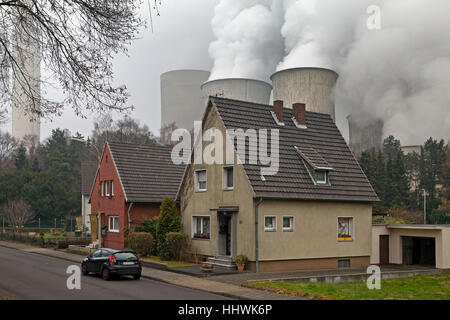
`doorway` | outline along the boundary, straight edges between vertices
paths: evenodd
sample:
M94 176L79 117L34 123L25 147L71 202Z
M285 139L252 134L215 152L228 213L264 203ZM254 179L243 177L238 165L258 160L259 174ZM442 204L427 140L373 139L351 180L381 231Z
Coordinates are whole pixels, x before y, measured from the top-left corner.
M233 213L228 213L218 212L218 255L231 257L234 252L233 248L234 244L234 238L233 240L234 233L233 222L234 224Z
M402 237L403 247L402 245L403 253L403 264L408 265L418 265L431 266L435 267L435 238L415 237Z
M389 235L380 235L379 238L379 264L382 265L387 265L390 263L389 260Z

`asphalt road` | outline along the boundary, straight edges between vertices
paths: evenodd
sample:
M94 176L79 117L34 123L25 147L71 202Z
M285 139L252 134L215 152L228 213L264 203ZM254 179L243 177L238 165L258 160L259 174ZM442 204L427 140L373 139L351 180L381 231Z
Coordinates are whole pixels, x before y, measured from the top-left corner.
M32 300L37 299L44 299L69 300L82 299L91 300L96 299L109 300L113 299L134 300L146 299L155 300L215 300L229 299L222 296L142 278L138 280L126 277L115 280L105 281L97 276L81 276L81 290L68 290L66 283L70 274L66 273L67 267L76 263L4 247L0 247L0 292L6 292L15 296L20 299Z

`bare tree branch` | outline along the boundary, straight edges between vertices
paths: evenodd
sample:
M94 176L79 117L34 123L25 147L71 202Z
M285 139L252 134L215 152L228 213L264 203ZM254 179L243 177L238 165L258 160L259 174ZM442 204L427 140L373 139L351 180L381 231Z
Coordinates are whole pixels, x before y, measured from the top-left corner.
M31 220L35 216L29 205L25 201L21 200L10 200L2 207L1 211L9 225L15 228L20 228L24 226L24 224Z
M39 117L49 117L61 114L63 106L71 106L77 115L83 117L86 110L103 111L117 110L122 111L133 107L127 104L129 94L125 86L113 87L113 57L119 53L127 53L128 47L137 36L139 29L146 25L138 13L143 0L0 0L0 105L5 105L4 101L10 101L19 106L27 113ZM60 89L65 95L59 100L45 98L46 91L53 87ZM21 92L13 97L18 101L11 101L12 92ZM45 73L41 76L39 68L40 63ZM161 1L154 1L155 9L160 5Z

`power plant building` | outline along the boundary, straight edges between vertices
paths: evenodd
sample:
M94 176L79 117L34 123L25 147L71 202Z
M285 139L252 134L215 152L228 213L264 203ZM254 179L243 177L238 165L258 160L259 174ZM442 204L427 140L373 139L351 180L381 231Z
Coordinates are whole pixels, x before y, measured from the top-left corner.
M198 70L175 70L164 73L160 76L161 84L161 127L168 126L174 123L177 128L192 129L194 120L201 120L205 106L204 100L201 89L201 85L208 80L211 72Z
M333 70L321 68L313 68L307 67L305 68L295 68L282 70L277 72L270 77L273 83L273 101L279 100L283 101L285 107L292 108L293 103L304 103L306 106L306 111L328 114L335 120L335 98L334 100L336 82L338 78L338 74Z
M266 82L258 80L241 78L228 78L224 79L218 79L209 81L205 83L201 87L206 104L206 102L210 96L226 98L262 104L269 104L272 88L270 84Z
M374 119L369 116L360 114L352 114L347 117L348 122L349 126L349 147L353 152L355 156L359 157L362 152L372 150L380 150L382 146L382 142L384 122L380 119Z
M40 138L40 119L36 114L40 109L40 79L41 75L40 70L40 46L37 37L36 32L32 35L29 34L33 29L33 25L26 25L28 21L22 21L15 25L12 38L12 51L14 58L18 65L13 65L12 90L12 96L11 100L12 106L12 134L15 139L19 141L32 136L39 142ZM23 28L24 24L27 29Z

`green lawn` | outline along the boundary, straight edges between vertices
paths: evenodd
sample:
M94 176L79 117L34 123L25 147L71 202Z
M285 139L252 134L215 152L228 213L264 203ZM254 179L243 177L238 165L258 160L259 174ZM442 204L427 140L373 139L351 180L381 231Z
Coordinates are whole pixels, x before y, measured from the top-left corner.
M144 261L155 262L159 263L164 264L169 268L180 267L188 266L192 266L194 264L190 263L181 261L164 261L160 259L161 258L154 256L150 256L152 257L142 257L141 259Z
M422 275L409 278L405 278L381 280L381 290L369 290L364 282L356 282L335 284L331 284L304 282L282 282L275 281L249 282L247 286L253 288L272 291L279 293L289 294L318 299L349 300L450 300L450 273L430 275Z

